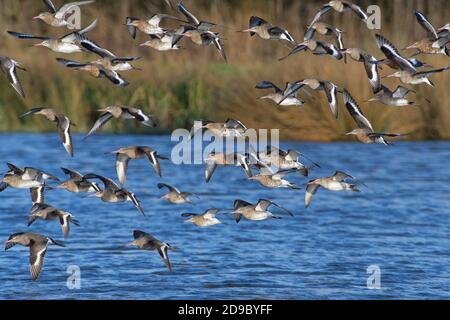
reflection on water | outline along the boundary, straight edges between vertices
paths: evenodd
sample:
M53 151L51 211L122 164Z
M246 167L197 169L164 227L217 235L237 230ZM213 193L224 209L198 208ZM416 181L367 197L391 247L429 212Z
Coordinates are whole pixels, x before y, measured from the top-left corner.
M80 228L74 226L66 248L49 247L42 275L38 282L31 283L28 268L28 249L18 246L0 254L0 299L169 299L240 298L244 299L373 298L448 298L450 255L450 172L448 162L450 158L450 142L398 143L394 147L371 146L349 143L326 144L286 142L281 147L298 149L320 163L323 168L312 170L311 177L331 175L337 168L360 178L367 185L361 193L337 193L320 190L308 211L303 208L303 190L279 190L265 189L255 182L247 181L241 168L218 168L209 184L204 183L204 166L176 166L167 161L162 162L163 179L159 179L146 160L130 161L126 187L140 198L147 214L142 217L131 204L106 204L97 199L56 190L48 191L46 202L71 212L82 223ZM94 172L116 179L114 157L105 153L127 145L149 145L163 155L170 155L172 144L169 137L97 135L83 142L80 136L75 137L76 159L69 159L55 135L23 135L0 135L0 159L22 166L36 166L64 179L60 167L73 168L83 173ZM229 214L220 217L225 224L202 229L183 222L182 212L201 212L208 207L231 208L235 198L253 202L260 198L271 199L292 210L296 216L260 222L242 221L237 225ZM0 238L5 239L13 232L30 230L63 239L58 222L37 221L27 229L27 216L31 206L28 191L7 188L0 196ZM146 231L178 248L177 252L169 252L175 272L169 274L157 253L125 249L120 247L131 240L134 228ZM158 198L165 192L155 186L161 181L201 195L194 205L171 206ZM367 290L367 268L377 264L381 270L381 290ZM81 269L81 290L69 290L66 285L69 265L78 265ZM307 179L295 175L290 178L301 186Z

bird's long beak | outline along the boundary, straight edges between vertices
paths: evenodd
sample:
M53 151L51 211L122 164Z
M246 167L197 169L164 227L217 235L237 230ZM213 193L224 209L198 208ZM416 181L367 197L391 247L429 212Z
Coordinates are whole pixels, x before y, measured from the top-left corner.
M43 44L42 43L39 43L31 45L33 47L43 46Z
M40 17L39 16L36 16L32 17L32 19L40 19Z

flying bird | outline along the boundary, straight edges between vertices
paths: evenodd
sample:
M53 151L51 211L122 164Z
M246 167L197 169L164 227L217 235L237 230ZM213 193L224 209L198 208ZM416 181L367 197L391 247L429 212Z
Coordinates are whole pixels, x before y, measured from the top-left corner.
M111 69L105 68L103 65L96 62L92 63L81 63L76 61L60 58L56 58L57 61L66 67L87 72L92 76L96 78L107 78L111 82L117 86L121 87L125 87L129 84L120 74L115 71Z
M360 192L355 183L349 183L345 181L348 179L355 179L354 177L344 172L340 171L336 171L334 175L330 177L325 178L321 178L310 180L307 184L305 195L305 206L307 209L310 205L313 197L316 193L319 188L321 187L327 190L334 191L340 191L349 190L355 192Z
M26 71L26 70L22 65L21 63L17 62L17 61L5 56L0 56L0 68L4 74L5 74L7 79L18 94L24 98L25 98L25 94L22 86L20 80L17 75L17 69L20 69Z
M242 32L248 32L252 36L257 35L261 38L267 40L283 40L287 41L292 44L295 44L295 40L287 30L273 25L265 20L261 18L256 16L252 16L249 21L249 28L239 31Z
M130 159L137 159L146 157L148 159L155 170L159 177L162 177L160 164L158 159L167 160L169 158L159 155L157 151L149 147L143 146L132 146L128 147L123 147L111 153L116 155L116 169L119 180L122 185L124 185L126 180L126 176L128 165Z
M50 205L42 203L35 203L32 208L29 216L28 225L29 227L36 219L49 220L59 220L65 238L69 236L70 230L70 225L71 223L79 227L79 221L75 219L73 215L70 213L54 207Z
M370 83L372 87L373 93L377 93L382 89L381 85L381 81L379 72L378 67L379 64L376 58L363 50L358 48L347 48L342 52L346 55L348 54L352 59L358 62L362 62L364 66L367 75Z
M148 233L134 229L133 234L134 240L125 246L136 246L140 249L145 250L158 251L159 255L160 255L169 271L172 271L172 266L169 260L168 253L169 249L173 251L176 249L169 244L161 241L156 238L152 235Z
M262 81L256 85L256 89L273 89L274 92L258 98L259 99L267 99L271 100L277 104L281 106L300 106L304 104L304 101L300 100L297 96L297 92L291 92L293 84L288 82L286 84L284 91L270 81ZM284 99L283 99L286 94L288 96Z
M29 262L31 277L33 281L37 280L41 272L46 252L49 245L55 245L63 247L65 246L63 243L52 239L52 238L44 236L39 234L29 232L25 233L21 232L19 233L15 233L9 236L8 240L5 243L5 251L11 248L17 244L24 246L29 247Z
M397 86L396 90L392 91L386 86L382 85L382 91L378 93L372 98L368 100L369 102L374 101L378 101L383 104L388 106L399 107L403 106L414 105L415 103L414 101L410 101L404 97L410 92L415 92L409 89L402 86Z
M101 190L97 183L88 181L83 175L78 172L74 170L65 168L61 168L64 173L69 176L69 179L60 183L61 184L53 188L58 189L63 189L73 193L96 192L100 192Z
M74 10L80 6L93 3L95 0L82 1L67 3L57 9L51 0L43 0L46 6L48 11L40 13L32 19L39 19L51 26L56 27L72 27L70 23L67 20L68 17L70 17Z
M168 193L161 197L161 199L166 199L169 203L174 204L182 204L187 203L192 204L192 203L189 199L190 196L194 195L193 193L189 192L182 192L177 188L173 186L163 183L158 183L157 187L160 189L164 188L168 188Z
M22 118L31 115L36 114L45 116L49 120L55 122L58 130L64 147L70 156L74 155L72 139L70 130L72 124L69 118L63 114L58 112L51 108L36 107L32 109L20 116Z
M184 221L184 222L188 223L192 223L197 226L200 227L206 227L214 225L221 224L222 222L215 216L219 213L220 209L213 208L206 210L203 214L191 213L184 213L183 212L182 217L188 217L190 218Z
M159 25L163 20L169 19L186 23L187 22L175 17L170 15L164 14L154 14L151 18L147 20L143 20L135 17L127 17L125 24L127 27L129 32L133 39L135 39L137 31L138 30L148 35L156 35L161 36L166 33L166 29L161 28Z
M213 174L218 166L241 166L244 170L248 178L252 177L252 172L249 166L248 159L245 155L236 152L227 154L223 153L211 152L205 159L206 164L205 173L205 180L207 184L212 177Z
M77 53L87 51L84 46L98 47L96 44L87 38L86 38L85 34L92 30L96 26L97 20L94 20L90 25L85 28L81 30L75 31L58 38L46 36L39 36L11 31L7 31L10 35L20 39L39 39L44 41L33 45L34 47L39 46L47 47L49 49L55 52L62 53Z
M341 60L344 56L341 51L332 44L322 41L318 41L311 39L302 42L298 44L285 56L278 59L280 61L285 59L294 54L298 53L302 51L311 51L315 55L328 55L332 57L337 60Z
M318 21L322 18L321 17L332 10L339 13L352 12L356 14L363 22L366 22L368 18L367 14L357 5L347 1L335 0L333 0L324 5L323 5L321 9L317 12L312 21L309 25L314 25Z
M263 199L259 199L257 203L254 205L250 203L243 200L235 200L234 205L234 209L233 213L237 224L240 221L242 216L249 220L255 221L259 221L264 220L271 218L277 219L281 219L281 217L272 213L268 210L270 206L274 206L279 208L291 216L294 216L290 211L272 201Z
M313 90L318 91L324 91L328 101L330 109L335 118L338 118L339 112L337 96L337 93L343 91L339 87L330 81L314 79L315 78L310 78L297 81L291 85L290 89L286 91L281 100L279 104L283 103L288 96L295 93L306 86Z
M139 122L143 125L149 127L156 127L157 125L152 116L144 114L142 109L125 106L118 105L114 105L98 110L99 112L103 112L99 119L95 123L94 125L85 138L86 138L103 126L106 123L113 118L120 119L133 119Z
M346 135L355 135L358 140L363 143L368 144L374 143L379 144L387 145L391 144L384 138L386 137L396 137L405 136L402 134L395 134L391 133L375 132L369 120L365 117L360 108L354 99L347 90L344 90L344 102L349 113L357 124L359 128L347 133Z

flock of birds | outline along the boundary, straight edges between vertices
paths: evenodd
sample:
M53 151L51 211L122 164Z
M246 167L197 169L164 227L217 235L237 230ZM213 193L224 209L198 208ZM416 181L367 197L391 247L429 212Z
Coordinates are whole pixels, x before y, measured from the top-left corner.
M378 101L386 105L399 107L414 104L405 97L414 90L400 85L393 91L382 84L379 69L386 65L397 71L387 77L397 77L405 84L415 85L424 84L433 85L429 77L450 68L426 69L429 65L413 57L423 53L449 55L447 46L450 38L450 22L438 29L419 11L414 12L418 22L426 31L427 37L405 48L418 50L412 57L404 56L389 40L377 33L374 40L384 56L381 60L359 48L344 48L343 30L319 21L326 14L333 11L340 13L352 12L365 23L368 18L366 14L359 6L347 1L333 0L323 6L306 29L303 42L297 43L288 31L256 16L251 16L248 28L240 31L267 40L285 41L292 50L281 60L303 51L310 51L315 55L327 55L346 62L346 56L364 65L374 96L370 101ZM94 173L83 174L71 169L61 168L68 178L65 182L53 175L32 167L22 168L10 163L0 183L0 193L8 187L30 190L33 205L29 217L28 226L38 219L59 221L65 238L69 235L70 225L80 225L72 214L44 202L44 189L61 189L75 193L89 193L105 202L130 202L144 215L144 210L135 194L124 187L129 161L133 159L147 158L158 175L162 176L160 160L169 160L153 149L145 146L128 146L111 152L116 156L116 168L119 184L108 178ZM297 173L307 177L311 168L320 165L293 149L287 151L270 146L265 150L256 150L250 145L248 153L228 153L212 152L206 158L205 181L209 182L218 166L241 166L250 180L255 180L265 187L300 189L285 178L288 174ZM207 46L214 45L223 59L227 60L220 33L212 31L224 27L215 23L199 20L181 1L176 7L186 20L167 14L157 14L147 20L126 16L125 23L131 36L135 38L138 30L151 38L141 45L161 51L177 50L181 39L188 38L197 45ZM259 99L269 99L281 106L300 106L305 104L298 95L299 91L311 96L308 89L324 92L333 116L339 118L338 95L342 94L345 107L356 123L357 128L346 134L353 135L362 143L390 144L386 137L398 137L402 134L375 131L348 90L342 88L327 80L309 78L289 83L282 89L269 81L262 81L256 85L257 89L274 91ZM139 69L130 64L140 57L119 57L87 38L86 34L96 26L96 20L87 27L74 31L58 38L8 31L10 35L20 39L38 39L43 40L32 46L43 46L60 53L92 52L101 58L91 62L80 62L60 58L56 60L66 67L87 72L97 78L106 78L119 87L124 87L129 83L118 73ZM17 244L30 247L30 270L33 281L39 277L48 245L64 246L63 242L30 231L11 234L5 245L6 250ZM351 175L337 170L332 176L310 180L306 185L305 208L310 205L313 197L320 188L332 191L347 191L359 192L358 185L362 183ZM156 127L157 121L141 109L127 106L114 105L98 110L101 114L86 137L98 130L111 119L133 119L148 127ZM282 217L270 211L270 207L277 207L287 214L292 215L290 211L272 201L261 199L255 204L240 200L235 201L232 213L237 223L243 217L249 220L277 219ZM72 123L68 117L51 108L35 107L21 116L41 115L56 123L64 147L71 157L75 155L70 131ZM53 27L69 27L67 19L74 7L90 4L95 0L68 3L57 9L50 0L43 0L48 10L34 17ZM191 130L191 136L206 129L218 137L245 137L247 127L239 120L229 119L224 122L201 120L201 129ZM176 249L145 232L134 230L134 240L128 244L146 250L157 250L168 269L172 270L167 251ZM12 58L0 56L1 69L17 93L25 97L24 91L17 74L17 69L25 70L24 66ZM220 224L217 214L222 210L211 208L202 214L184 213L185 221L203 227ZM192 203L190 197L196 194L182 191L168 184L159 183L157 188L169 190L162 198L173 204ZM169 30L160 26L161 22L168 19L183 23L175 30ZM336 39L336 45L314 38L317 34ZM48 180L60 182L55 186L48 185ZM175 9L170 0L164 0L171 8ZM308 160L310 165L302 164L301 158ZM252 169L259 170L258 174L254 175Z

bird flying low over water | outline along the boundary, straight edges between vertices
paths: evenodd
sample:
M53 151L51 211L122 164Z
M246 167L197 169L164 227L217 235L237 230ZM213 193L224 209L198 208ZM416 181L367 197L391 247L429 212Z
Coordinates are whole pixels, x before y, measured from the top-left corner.
M106 123L113 118L120 119L133 119L148 127L156 127L157 125L152 116L144 114L142 109L125 106L117 105L109 106L105 108L96 110L103 113L100 117L95 123L93 127L89 132L85 138L86 138L103 126Z
M79 221L75 219L73 215L70 213L54 207L50 205L42 203L35 203L32 208L29 216L28 225L29 227L36 219L49 220L59 220L65 238L69 236L70 230L70 223L75 224L73 225L80 226Z
M59 38L57 38L46 36L39 36L11 31L7 31L10 35L20 39L39 39L44 41L33 45L31 46L43 46L55 52L64 53L76 53L83 52L87 50L84 46L87 44L92 47L98 46L93 42L85 37L85 34L92 30L96 26L97 20L94 20L90 25L83 29L69 33Z
M390 143L384 137L397 137L404 136L404 134L395 134L391 133L375 132L369 120L365 117L360 108L354 99L347 90L344 90L344 102L349 113L357 124L359 128L347 133L347 135L355 135L358 140L363 143L368 144L374 143L379 144L389 145Z
M348 1L337 0L333 0L324 5L323 5L321 9L317 12L310 24L311 26L321 19L321 17L332 10L333 10L339 13L353 12L364 22L366 22L368 18L367 14L357 5L352 3Z
M68 175L70 179L62 182L57 186L53 188L58 189L63 189L73 193L96 192L100 192L101 190L97 183L88 181L84 176L77 171L65 168L61 168L64 174Z
M134 193L131 192L124 188L119 188L115 182L110 179L96 174L91 173L84 176L85 179L98 179L102 181L104 185L104 189L100 191L96 191L93 195L99 198L103 201L113 203L131 201L141 214L145 215L143 209L139 200Z
M206 227L214 225L221 224L222 222L215 216L219 213L220 209L213 208L206 210L203 214L191 213L184 213L183 212L182 217L190 217L190 219L183 221L186 223L192 223L197 226L200 227Z
M24 246L29 247L29 262L31 277L33 281L37 280L41 272L46 252L49 245L55 245L65 247L63 243L52 239L52 238L44 236L39 234L28 232L27 233L19 232L20 233L15 233L9 236L8 240L5 243L5 251L11 248L17 244Z
M418 11L415 11L415 15L418 22L425 30L427 33L427 37L414 43L411 45L405 48L405 50L410 49L415 49L418 51L415 55L423 53L428 54L441 54L449 56L447 45L450 40L448 34L444 33L438 33L432 24L424 14Z
M302 42L298 44L285 56L278 59L280 61L285 59L292 55L302 51L307 51L307 50L311 51L315 55L327 55L331 56L336 59L339 60L343 59L344 55L342 53L338 48L331 44L323 41L318 41L311 39Z
M331 111L335 118L338 118L339 110L338 106L337 93L343 90L330 81L314 79L315 78L308 78L310 79L305 79L297 81L291 85L290 89L285 92L279 104L283 103L286 98L291 94L294 94L305 86L307 86L313 90L317 91L321 90L325 92L329 105Z
M374 97L368 100L369 102L374 101L378 101L383 104L388 106L399 107L403 106L414 105L415 103L414 101L410 101L404 97L410 92L415 92L409 89L402 86L397 86L396 90L392 91L386 86L382 85L382 91L377 93Z
M137 159L147 157L155 170L159 177L162 177L160 164L158 159L168 160L168 158L160 155L156 151L149 147L143 146L132 146L128 147L124 147L112 152L112 153L116 155L116 169L119 180L122 185L125 184L128 165L130 159Z
M274 89L275 92L258 98L259 99L269 99L281 106L300 106L304 104L304 101L300 100L297 96L297 92L290 92L293 85L292 83L287 82L284 91L270 81L263 81L258 83L255 88L260 89ZM286 94L289 94L284 100L283 99Z
M229 153L227 154L223 153L211 152L205 159L206 164L205 173L205 180L207 184L212 176L218 165L223 166L241 166L244 170L248 178L252 177L252 172L250 168L247 156L237 152L233 153Z
M140 249L145 250L149 250L153 251L154 250L158 251L159 255L160 255L169 271L172 271L172 266L169 260L168 253L169 250L175 251L175 248L171 246L167 243L165 243L159 240L152 235L148 233L134 229L133 234L134 240L124 246L136 246Z
M40 13L32 19L39 19L51 26L56 27L71 27L71 26L67 19L73 13L74 9L83 5L90 4L96 1L94 0L81 1L75 2L67 3L57 9L51 0L43 0L46 6L48 11Z
M261 18L256 16L252 16L249 21L249 28L239 31L242 32L246 32L250 33L250 36L258 35L261 38L267 40L283 40L287 41L292 44L296 44L294 39L287 30L273 25L265 20Z
M252 163L252 165L260 170L260 171L257 175L251 176L247 179L257 181L263 186L269 188L282 188L299 189L295 184L288 181L283 178L289 174L297 171L297 169L281 170L276 171L267 164L261 161L256 162L258 163Z
M70 129L71 123L68 117L58 112L51 108L36 107L32 109L20 116L22 118L31 115L36 114L45 116L50 121L56 122L59 133L64 147L70 156L74 155L72 139Z
M348 55L354 60L363 63L365 70L374 93L380 92L381 88L381 80L378 68L378 62L376 58L363 50L358 48L348 48L342 51L344 55Z
M275 167L281 170L296 170L305 177L308 176L310 169L315 166L320 168L320 165L306 157L302 154L294 150L290 149L286 151L280 149L273 146L268 146L266 151L261 151L256 153L256 151L252 149L252 155L256 157L260 161L270 167ZM300 157L303 157L311 162L313 166L308 167L299 161Z
M350 179L356 180L353 176L341 171L336 171L334 175L330 177L325 178L321 178L310 180L307 184L305 195L305 207L307 208L309 207L313 197L317 191L320 187L332 191L341 191L348 190L356 192L360 192L356 184L348 183L345 180Z
M237 224L240 221L242 216L249 220L258 221L265 220L270 218L281 219L281 217L272 213L268 209L271 205L279 208L291 216L294 216L290 211L272 201L263 199L259 199L257 203L254 205L250 203L243 200L235 200L234 205L234 209L233 213Z
M17 62L17 61L5 56L0 56L0 68L5 75L7 79L10 83L11 85L18 94L24 98L25 98L25 94L22 86L20 80L17 75L17 69L20 69L26 71L26 70L22 65L21 63Z
M169 203L174 204L182 204L187 203L192 204L192 203L188 198L195 194L188 192L182 192L177 188L167 184L163 183L158 183L157 187L160 189L164 188L168 188L169 192L160 198L167 200Z
M106 68L101 64L95 63L97 62L91 63L81 63L76 61L60 58L56 58L57 61L66 67L87 72L92 76L96 78L107 78L111 82L117 86L121 87L125 87L129 84L122 76L115 71Z
M30 167L20 168L10 163L7 163L9 170L4 176L0 183L0 192L4 191L7 187L11 187L21 189L30 189L31 196L33 204L36 203L43 203L44 197L45 180L50 180L59 181L58 178L41 170L34 168Z
M248 129L241 121L234 119L227 119L224 123L220 122L216 122L208 120L197 120L196 122L200 122L202 126L196 127L195 123L191 130L191 137L196 135L198 131L205 129L210 132L215 136L220 137L242 137Z
M138 30L148 35L152 35L163 36L167 31L158 25L164 20L169 19L182 22L187 23L187 22L173 16L165 14L156 14L147 20L142 20L138 18L134 17L127 17L125 24L127 27L129 32L133 39L135 39L137 31Z

